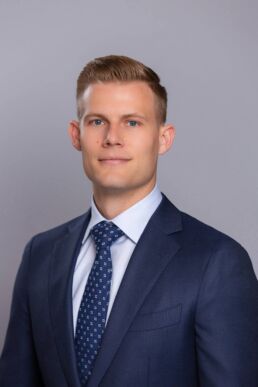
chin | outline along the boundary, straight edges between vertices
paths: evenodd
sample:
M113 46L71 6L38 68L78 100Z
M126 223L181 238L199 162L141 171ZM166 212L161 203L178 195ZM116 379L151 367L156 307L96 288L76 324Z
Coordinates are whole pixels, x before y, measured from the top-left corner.
M106 188L126 188L129 184L128 179L125 179L125 175L119 174L121 175L117 175L105 174L104 176L99 175L95 175L95 178L93 179L92 180L95 185L99 187Z
M103 185L98 185L98 188L102 190L111 191L115 191L113 192L120 191L125 191L130 189L131 188L126 185L122 184L101 184Z
M113 192L115 193L119 192L126 191L130 190L134 188L134 186L130 184L130 185L124 181L118 180L114 181L98 181L94 180L93 183L94 187L98 190L109 192Z

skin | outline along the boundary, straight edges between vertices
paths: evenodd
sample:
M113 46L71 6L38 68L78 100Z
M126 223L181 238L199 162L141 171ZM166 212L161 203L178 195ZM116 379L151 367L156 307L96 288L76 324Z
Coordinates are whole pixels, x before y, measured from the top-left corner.
M158 157L168 151L172 145L175 134L175 128L170 124L159 124L157 116L155 95L146 82L138 81L120 82L97 83L91 84L85 91L83 98L84 113L80 122L75 120L70 123L68 130L72 144L77 150L82 152L83 165L85 173L92 183L94 200L99 210L105 218L110 220L146 196L154 187L156 182Z

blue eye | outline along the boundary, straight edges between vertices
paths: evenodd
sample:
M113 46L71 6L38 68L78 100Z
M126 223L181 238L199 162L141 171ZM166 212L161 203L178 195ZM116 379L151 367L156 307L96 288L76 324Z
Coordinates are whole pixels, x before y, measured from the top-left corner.
M129 120L128 122L129 126L130 126L134 127L138 125L138 122L134 120Z
M95 126L100 126L101 125L103 121L100 119L95 119L92 121Z

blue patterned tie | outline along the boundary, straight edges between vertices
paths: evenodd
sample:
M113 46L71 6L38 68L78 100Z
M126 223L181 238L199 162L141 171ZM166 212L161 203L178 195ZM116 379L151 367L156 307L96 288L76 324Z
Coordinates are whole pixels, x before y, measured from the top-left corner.
M103 221L92 227L91 234L95 242L96 250L96 257L90 273L88 279L80 306L78 314L75 338L75 348L77 360L77 365L82 386L86 386L92 370L94 362L99 350L105 326L107 312L109 301L112 272L112 264L110 248L112 243L124 234L118 227L111 222Z

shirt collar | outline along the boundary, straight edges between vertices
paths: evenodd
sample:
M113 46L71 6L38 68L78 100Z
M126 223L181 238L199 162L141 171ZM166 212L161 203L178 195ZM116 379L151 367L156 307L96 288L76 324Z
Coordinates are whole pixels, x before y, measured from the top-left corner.
M129 208L118 215L114 218L109 220L102 216L95 204L93 195L91 201L91 218L85 233L82 243L83 245L85 243L89 235L92 228L98 223L102 221L111 221L123 231L125 235L129 238L136 244L140 237L150 218L159 205L162 199L162 195L156 183L156 185L149 194Z

